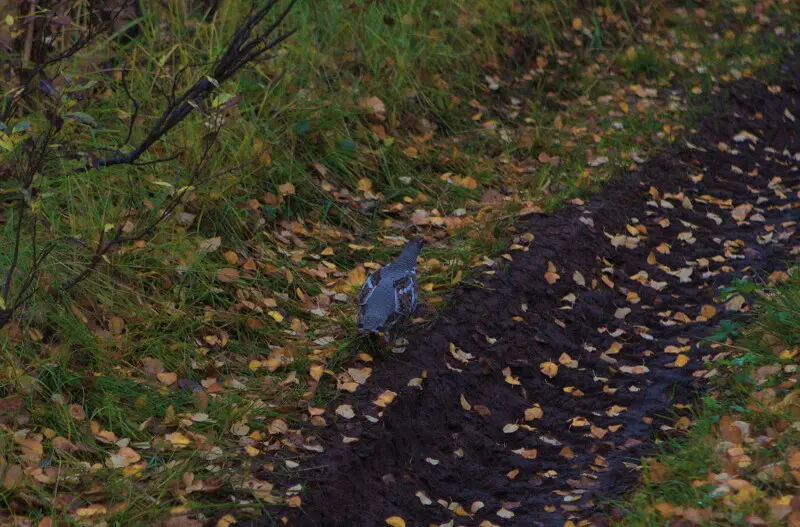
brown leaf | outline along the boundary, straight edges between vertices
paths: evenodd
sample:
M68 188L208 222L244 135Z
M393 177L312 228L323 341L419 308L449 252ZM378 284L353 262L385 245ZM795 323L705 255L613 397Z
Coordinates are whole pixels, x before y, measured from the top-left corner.
M178 378L177 374L173 372L163 372L158 374L157 373L157 378L164 386L169 386L177 382Z
M464 178L460 181L461 186L462 186L469 189L476 189L478 185L477 181L473 178L469 176Z
M81 421L85 419L86 415L85 411L82 405L76 404L70 404L68 407L71 415L73 419Z
M379 97L372 97L364 98L360 100L361 107L370 112L376 117L381 120L385 120L386 108L385 104Z
M7 467L5 474L3 478L3 484L4 488L8 489L12 489L21 483L22 479L23 481L24 474L21 466L17 464L14 464Z
M29 439L18 439L17 442L22 452L22 456L27 460L34 463L40 461L43 456L43 446L41 440Z
M474 405L474 409L480 416L485 418L490 416L491 415L491 411L487 406L483 405Z
M278 189L279 193L283 196L286 196L295 194L295 186L291 183L285 183L280 185L279 185Z
M239 277L239 271L235 269L231 268L222 268L217 272L216 277L218 281L225 283L230 283L238 281Z
M652 462L647 465L647 478L649 482L657 483L661 482L665 480L669 474L668 468L665 464L658 462Z
M24 402L21 396L11 396L4 398L0 399L0 415L21 411L24 407Z
M164 367L162 361L159 359L150 357L146 357L142 359L144 367L145 374L150 377L156 378L158 374L164 371Z
M51 441L53 448L64 451L69 452L73 452L79 450L77 446L67 439L60 436L55 436Z

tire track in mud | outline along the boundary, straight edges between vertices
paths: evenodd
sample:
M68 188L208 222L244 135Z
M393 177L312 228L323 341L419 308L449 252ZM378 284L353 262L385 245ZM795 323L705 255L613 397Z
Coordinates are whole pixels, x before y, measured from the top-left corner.
M766 276L800 254L796 232L800 177L800 68L787 68L779 90L749 79L731 85L715 99L716 109L683 146L614 181L585 205L571 206L553 215L538 215L518 224L520 248L476 271L430 327L412 329L406 351L395 360L377 359L369 382L328 410L334 424L318 432L326 451L302 464L317 467L314 477L295 480L306 485L301 508L284 511L290 525L379 526L390 516L401 516L410 525L482 526L563 525L565 521L591 518L602 499L619 497L637 481L639 459L653 450L653 433L668 433L689 423L676 419L721 352L704 339L721 320L749 309L743 296L721 302L720 289L739 276ZM344 402L352 404L357 416L349 421L334 415L333 408ZM373 403L385 389L398 394L384 410Z

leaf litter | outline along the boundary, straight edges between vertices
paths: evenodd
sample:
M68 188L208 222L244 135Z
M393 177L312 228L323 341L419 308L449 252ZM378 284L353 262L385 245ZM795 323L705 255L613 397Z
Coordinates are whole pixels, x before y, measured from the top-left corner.
M380 524L390 517L417 524L456 525L460 503L481 502L485 506L470 512L475 525L559 525L597 516L599 500L622 495L638 480L635 461L653 451L652 433L681 434L692 426L687 411L692 394L714 371L713 361L725 355L716 343L704 340L720 317L736 317L750 309L747 294L727 295L722 288L736 277L766 275L781 268L785 259L800 253L796 238L796 197L800 187L800 137L785 126L785 113L800 113L796 80L789 80L778 93L751 79L732 84L716 101L717 113L705 119L686 147L654 159L591 199L551 216L537 216L517 225L518 231L536 233L529 251L517 254L502 271L490 260L474 273L481 288L460 288L434 325L409 331L405 355L411 362L377 361L362 389L345 398L357 413L383 409L375 422L343 420L317 433L322 444L332 446L314 460L320 468L307 484L302 516L287 512L291 524ZM742 129L755 130L759 141L743 136L752 149L735 151ZM459 350L470 350L457 370L445 362ZM339 446L334 437L359 437L358 443ZM664 418L667 407L683 414L677 421ZM412 387L406 386L408 378L421 379ZM569 294L570 310L560 309ZM754 108L749 100L763 101Z

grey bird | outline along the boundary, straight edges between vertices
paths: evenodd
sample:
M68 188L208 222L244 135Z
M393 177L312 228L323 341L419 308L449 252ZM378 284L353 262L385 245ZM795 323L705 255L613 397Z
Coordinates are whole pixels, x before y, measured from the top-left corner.
M416 237L410 240L396 259L372 274L367 278L357 298L359 306L359 331L375 334L381 332L387 333L396 324L411 315L417 307L418 295L418 288L416 276L416 260L423 246L424 242L422 238Z

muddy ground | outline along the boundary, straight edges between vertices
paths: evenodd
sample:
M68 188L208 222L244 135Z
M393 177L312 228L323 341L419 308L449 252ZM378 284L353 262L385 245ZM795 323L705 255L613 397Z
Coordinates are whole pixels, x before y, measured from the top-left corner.
M295 526L381 526L387 517L400 516L410 525L501 526L563 525L566 520L596 518L606 500L620 497L638 481L640 459L652 452L657 434L679 433L689 422L681 419L722 349L705 340L725 318L746 316L749 301L738 296L723 302L720 291L736 277L765 277L797 258L796 218L800 185L800 67L785 67L779 90L748 79L729 86L714 100L715 110L686 142L627 176L618 178L585 204L568 206L556 214L531 216L517 225L518 234L533 233L534 241L518 240L525 249L509 250L511 261L499 255L492 265L478 268L432 325L411 328L405 352L354 367L372 366L372 377L354 394L331 404L332 425L319 432L326 452L304 461L295 483L305 484L301 507L277 512ZM332 411L343 403L354 405L355 417L346 420ZM374 403L386 389L398 394L384 410Z

